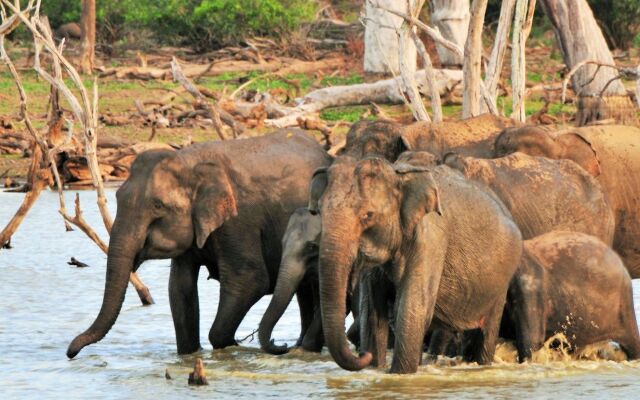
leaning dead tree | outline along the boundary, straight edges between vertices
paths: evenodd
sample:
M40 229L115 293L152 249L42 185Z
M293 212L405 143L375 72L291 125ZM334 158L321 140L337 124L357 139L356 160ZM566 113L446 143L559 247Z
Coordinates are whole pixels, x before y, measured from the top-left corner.
M586 0L540 0L545 12L551 22L567 68L572 69L585 60L592 60L598 62L593 64L586 64L573 75L572 82L573 89L576 94L578 111L576 121L580 125L584 125L592 121L613 118L622 123L633 123L637 121L636 110L622 83L617 77L618 70L603 65L615 65L612 55L608 48L604 37Z
M91 100L79 74L62 53L62 46L56 47L47 21L39 16L39 2L31 1L23 11L18 1L0 0L2 17L0 36L2 59L9 69L18 89L21 99L21 116L29 132L40 149L39 153L34 152L34 157L40 158L41 171L48 171L50 167L60 192L62 185L52 158L57 146L51 151L46 139L35 129L28 118L27 107L27 99L20 78L4 48L4 36L21 23L32 33L34 40L34 70L55 89L50 92L63 94L71 108L75 121L81 125L82 139L84 143L84 153L98 197L97 203L107 232L111 231L112 221L108 208L97 157L98 96L97 81L94 80L93 93ZM81 215L79 199L76 200L76 216L72 217L67 214L63 202L64 198L61 194L61 205L60 212L66 221L75 225L85 232L106 253L107 248L98 236L84 220ZM140 280L134 272L129 279L136 289L143 304L152 304L153 300L148 289ZM50 74L41 64L41 54L45 50L54 62L54 75ZM62 70L67 73L68 78L72 81L74 88L80 95L80 100L67 85L62 76ZM24 213L21 218L28 212L29 207L21 207L16 215ZM34 196L24 196L28 201L35 202ZM51 177L47 183L38 183L42 188L51 183ZM12 11L14 15L8 16L6 10ZM49 123L50 128L60 124ZM58 103L52 98L49 103ZM14 224L14 231L18 227Z

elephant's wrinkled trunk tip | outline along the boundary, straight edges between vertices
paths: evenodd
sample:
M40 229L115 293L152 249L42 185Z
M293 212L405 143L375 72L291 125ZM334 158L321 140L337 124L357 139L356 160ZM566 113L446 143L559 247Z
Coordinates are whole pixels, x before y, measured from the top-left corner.
M261 346L262 350L270 354L275 355L282 355L288 353L290 349L289 348L286 344L282 345L276 345L274 339L272 339L265 343L267 344L263 344L262 345L263 341L261 341Z
M339 365L344 369L350 371L357 371L361 370L365 368L371 364L373 358L371 353L369 352L360 353L357 357L353 355L348 347L345 347L342 351L343 355L334 358Z

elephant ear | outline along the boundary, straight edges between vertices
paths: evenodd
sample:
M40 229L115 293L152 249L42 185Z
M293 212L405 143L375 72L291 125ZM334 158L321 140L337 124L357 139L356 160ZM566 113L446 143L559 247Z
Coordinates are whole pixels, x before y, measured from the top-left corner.
M193 219L195 230L197 248L202 248L210 234L222 225L229 218L237 216L237 204L235 191L230 181L227 169L218 164L213 162L200 163L195 169L195 173L198 178L198 186L193 208Z
M403 178L402 189L401 220L403 232L408 236L412 236L417 225L422 218L429 213L435 212L439 215L443 215L439 191L433 175L425 167L413 167L405 164L396 167L396 173L403 175L407 175Z
M326 167L320 167L314 172L310 183L309 196L308 210L312 215L316 215L319 211L319 201L323 194L327 186L328 180L327 174L328 168Z
M569 132L571 133L559 134L555 140L560 144L563 150L562 158L570 159L577 163L591 175L595 177L599 176L601 172L598 156L591 142L578 132Z

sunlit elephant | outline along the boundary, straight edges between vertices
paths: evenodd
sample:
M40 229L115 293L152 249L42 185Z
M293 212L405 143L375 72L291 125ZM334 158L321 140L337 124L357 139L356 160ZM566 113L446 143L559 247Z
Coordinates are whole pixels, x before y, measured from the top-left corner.
M338 155L347 155L357 158L361 158L367 155L376 155L383 157L392 162L396 161L397 157L406 150L420 150L430 152L440 159L448 152L456 152L463 155L489 159L493 154L493 144L495 139L502 130L513 125L513 121L506 118L485 114L480 116L458 121L449 121L436 123L426 122L419 122L404 126L392 121L371 121L365 120L355 123L347 133L345 146L339 151Z
M631 279L619 256L608 246L596 238L582 233L555 231L524 242L523 260L509 288L506 314L507 324L515 324L512 328L503 330L516 332L516 337L507 337L516 340L520 362L531 358L532 352L541 348L545 340L557 333L563 333L571 346L571 351L578 351L587 345L609 340L618 342L629 358L634 359L640 357L640 338L634 309Z
M179 151L153 151L141 154L133 164L130 176L117 192L118 211L111 234L103 303L95 322L70 343L67 354L71 359L85 346L101 340L115 323L124 300L129 274L149 259L171 259L169 294L176 335L178 354L190 353L200 349L199 308L197 283L200 266L205 265L211 277L220 281L220 299L217 313L209 334L209 340L215 349L235 344L234 333L248 310L264 295L273 291L281 258L281 240L290 215L308 202L308 186L313 170L330 164L331 158L314 139L301 132L285 130L267 136L242 140L196 144Z
M313 214L306 208L298 208L290 218L288 225L282 240L283 255L273 295L268 307L263 316L259 326L259 338L262 349L271 354L282 354L288 352L288 347L284 345L279 346L274 344L271 335L274 327L284 313L294 294L297 294L301 317L302 327L301 332L297 345L308 351L320 351L323 344L323 336L320 316L318 286L318 247L321 231L321 220L318 214ZM302 301L301 298L312 298L312 302Z
M612 125L577 128L573 128L556 132L537 127L526 127L518 129L507 129L496 139L495 146L496 156L500 157L515 152L519 152L556 159L566 158L574 161L597 178L610 202L615 214L616 226L613 247L621 256L632 278L640 278L640 129L633 127Z
M330 167L316 172L314 179L325 183L325 191L320 190L319 208L323 227L320 242L319 269L322 319L326 343L333 357L341 367L350 370L360 370L375 360L381 366L387 341L376 339L367 342L378 344L359 357L354 356L348 347L344 327L346 298L364 271L376 266L382 266L395 291L395 342L391 373L415 373L420 362L424 337L431 322L458 331L466 331L472 343L467 359L486 364L492 361L495 348L495 342L509 282L519 263L522 247L520 232L502 203L489 191L445 166L427 169L402 163L394 165L381 158L371 157L359 161L350 157L338 157ZM375 318L383 323L389 312L385 301L378 301L360 318ZM378 333L361 332L361 337L370 334L384 334L389 329L380 329ZM384 298L374 287L370 296Z
M470 157L464 157L450 153L443 160L446 165L460 171L468 178L486 185L500 198L511 213L522 234L523 239L529 239L554 230L563 230L580 232L592 235L611 245L614 232L614 215L598 181L573 162L566 160L552 160L542 157L534 157L520 153L513 154L497 159L481 159Z

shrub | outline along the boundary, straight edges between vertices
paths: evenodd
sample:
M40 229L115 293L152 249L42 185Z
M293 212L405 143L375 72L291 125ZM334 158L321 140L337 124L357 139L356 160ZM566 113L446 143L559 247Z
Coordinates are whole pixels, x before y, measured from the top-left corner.
M625 50L630 48L636 35L640 32L640 1L636 0L611 0L607 1L599 0L588 0L596 18L598 21L611 47Z
M125 26L129 30L146 28L154 32L158 42L186 44L200 50L214 48L236 43L244 38L253 35L278 36L292 31L301 23L313 18L316 5L315 1L303 0L96 0L98 32L102 39L112 43L116 40L112 36L123 31ZM49 16L51 22L54 27L64 23L79 20L81 11L79 0L44 1L43 13Z

